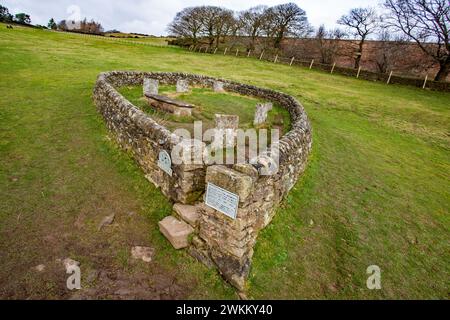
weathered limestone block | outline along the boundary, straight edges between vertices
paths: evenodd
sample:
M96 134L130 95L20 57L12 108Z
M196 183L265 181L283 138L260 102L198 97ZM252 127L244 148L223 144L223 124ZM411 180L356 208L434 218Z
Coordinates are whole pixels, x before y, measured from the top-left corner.
M220 81L214 81L213 86L214 93L215 92L219 92L217 93L225 92L224 87L224 83Z
M271 103L258 103L256 106L256 110L254 120L254 125L259 125L266 122L267 116L269 111L272 110L273 106L273 104Z
M247 198L253 190L253 179L249 176L235 170L226 167L221 165L216 165L212 166L209 166L206 171L206 182L212 183L222 188L238 195L240 203L245 202Z
M150 78L144 78L143 83L143 91L144 95L158 95L159 84L158 80Z
M178 220L172 216L168 216L162 220L157 224L159 224L160 232L168 239L175 249L179 249L187 247L189 244L188 237L194 230L190 225L184 222Z
M188 81L183 79L178 79L176 83L176 92L179 93L184 93L189 91L189 85Z
M231 148L235 147L237 142L236 139L237 134L237 130L239 126L239 116L235 115L215 114L215 132L213 140L210 147L214 150L225 148Z
M173 209L180 218L191 225L192 227L196 227L197 223L198 223L199 215L195 206L191 205L185 205L177 203L173 206Z

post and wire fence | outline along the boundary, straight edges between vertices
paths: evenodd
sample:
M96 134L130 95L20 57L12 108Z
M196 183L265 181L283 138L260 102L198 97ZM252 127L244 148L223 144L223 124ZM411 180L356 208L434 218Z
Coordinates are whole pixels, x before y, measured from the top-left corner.
M221 53L224 55L248 58L253 58L277 64L278 63L285 64L291 66L302 66L311 69L317 69L329 72L331 74L337 74L349 76L361 79L384 82L386 84L397 84L412 85L423 89L427 88L442 91L450 91L450 82L442 82L430 81L428 73L424 78L418 78L406 77L400 74L396 75L394 70L388 70L384 73L379 73L362 69L362 67L355 68L350 68L337 66L336 61L331 64L319 63L314 58L310 59L301 59L297 56L285 57L278 54L269 54L264 50L257 52L254 50L244 50L234 49L230 47L220 48L216 47L212 48L202 45L192 45L186 48L192 52L196 52L212 54Z

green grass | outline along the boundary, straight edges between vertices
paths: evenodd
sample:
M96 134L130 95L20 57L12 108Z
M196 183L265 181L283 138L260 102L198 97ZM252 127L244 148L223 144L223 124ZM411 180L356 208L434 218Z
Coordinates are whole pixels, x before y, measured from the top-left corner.
M150 106L143 96L142 86L135 86L118 88L119 92L131 102L165 125L169 129L174 130L180 127L184 127L193 133L193 125L194 121L202 121L203 130L215 127L214 114L230 114L239 116L239 128L244 129L255 128L253 123L256 104L267 102L256 98L230 93L217 93L208 88L194 87L187 93L176 93L176 86L165 86L163 85L159 87L159 94L164 95L177 100L189 103L195 106L191 116L178 117L158 110ZM289 113L279 105L275 104L269 113L265 124L256 129L263 127L267 129L276 127L280 129L282 133L288 132L290 128L290 120Z
M70 255L85 265L96 269L99 265L137 277L142 272L169 275L185 288L185 298L237 298L234 292L217 274L198 263L185 252L173 250L157 229L157 222L171 211L170 205L160 192L147 182L131 158L120 150L108 137L106 128L92 101L92 90L98 73L111 70L176 71L204 74L275 89L291 94L303 103L313 126L313 151L305 174L285 200L271 224L260 234L255 250L248 291L250 298L325 298L352 299L449 298L450 244L450 149L450 94L371 82L301 68L269 63L251 59L198 54L171 47L161 48L128 44L23 28L7 29L0 24L0 278L2 297L66 297L61 288L65 280L64 272L43 282L30 267ZM130 263L129 247L137 244L152 245L156 251L155 261L148 267ZM373 264L380 266L382 273L382 290L371 291L366 288L366 268ZM96 232L97 221L110 212L116 212L116 223L102 232Z

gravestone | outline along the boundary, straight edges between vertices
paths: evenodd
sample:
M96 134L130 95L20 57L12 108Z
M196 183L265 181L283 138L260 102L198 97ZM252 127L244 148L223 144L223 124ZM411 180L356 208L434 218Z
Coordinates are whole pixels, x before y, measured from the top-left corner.
M225 91L223 87L224 85L224 83L220 81L215 81L213 84L213 88L214 92L223 92Z
M212 149L215 150L222 148L233 148L236 144L236 140L237 130L239 126L239 116L233 115L215 114L215 133L213 142L211 145Z
M218 129L230 129L237 130L239 126L239 116L235 115L215 114L215 127Z
M178 79L176 85L176 92L179 93L184 93L189 91L189 85L187 80Z
M256 110L254 120L254 125L259 125L266 122L268 113L268 111L272 110L273 106L273 104L271 103L258 103L256 106Z
M158 80L149 78L144 78L143 85L143 91L144 95L158 95L158 90L159 84Z

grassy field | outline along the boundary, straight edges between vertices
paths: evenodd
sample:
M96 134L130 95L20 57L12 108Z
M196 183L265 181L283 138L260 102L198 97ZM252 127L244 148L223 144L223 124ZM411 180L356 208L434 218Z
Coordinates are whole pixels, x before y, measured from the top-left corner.
M134 45L24 28L8 29L0 25L0 298L69 298L74 294L65 289L66 274L56 259L70 257L81 262L83 289L77 296L104 298L238 298L233 289L223 281L214 270L209 270L182 251L175 251L158 231L157 222L170 213L171 206L158 190L148 183L131 158L120 150L108 137L107 130L92 101L92 90L98 73L111 70L178 71L216 76L279 90L293 95L303 103L313 125L313 151L307 171L283 203L271 225L261 233L257 243L248 288L249 298L325 298L350 299L449 298L450 258L450 125L450 94L358 80L337 75L243 58L206 55L176 49ZM154 247L157 254L150 264L134 262L129 255L132 245L146 245ZM366 267L377 264L382 270L382 289L373 291L366 288ZM100 220L111 212L116 214L114 224L98 231L97 227ZM32 268L45 263L46 269L40 273Z

